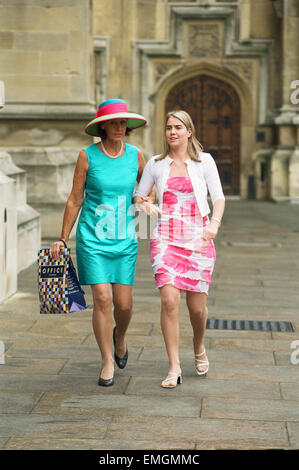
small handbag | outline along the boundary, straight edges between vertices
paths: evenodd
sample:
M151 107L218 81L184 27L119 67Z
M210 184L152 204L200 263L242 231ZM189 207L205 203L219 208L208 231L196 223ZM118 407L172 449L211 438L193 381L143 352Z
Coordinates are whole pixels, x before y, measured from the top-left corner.
M87 309L84 293L78 280L75 268L70 255L71 249L67 248L65 243L65 248L61 249L58 258L54 260L50 255L50 249L42 249L38 250L38 282L40 306L40 314L56 314L71 313L77 311Z

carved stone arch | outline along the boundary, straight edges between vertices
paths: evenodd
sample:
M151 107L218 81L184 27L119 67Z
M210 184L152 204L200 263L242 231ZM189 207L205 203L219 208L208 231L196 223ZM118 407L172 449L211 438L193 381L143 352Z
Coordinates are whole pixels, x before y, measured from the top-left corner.
M220 119L224 128L228 126L232 117L234 119L233 128L234 134L229 137L229 133L224 129L221 134L226 142L221 142L221 138L214 143L208 141L205 150L209 152L218 158L218 168L227 195L247 197L247 186L248 176L253 172L252 163L252 153L254 145L256 122L256 113L254 109L254 101L246 84L239 76L224 68L207 62L177 69L175 74L168 73L164 80L160 81L158 88L152 96L155 111L154 114L153 139L155 143L155 153L160 153L164 136L164 124L165 114L171 102L174 103L176 90L180 93L180 87L188 84L198 90L202 89L206 86L206 90L210 87L210 91L214 88L215 96L231 102L231 112L225 113L222 107L222 117L220 111L217 111L217 115ZM208 139L213 139L212 124ZM210 119L216 119L211 114ZM225 152L230 158L225 158ZM216 88L223 91L216 92ZM199 103L202 98L199 94ZM232 165L231 159L235 160ZM231 165L231 175L229 170Z

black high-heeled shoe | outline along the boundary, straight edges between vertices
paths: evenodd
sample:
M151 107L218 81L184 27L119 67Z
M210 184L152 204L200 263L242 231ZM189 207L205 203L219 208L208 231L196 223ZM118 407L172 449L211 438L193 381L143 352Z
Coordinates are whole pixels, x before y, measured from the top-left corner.
M117 356L116 352L114 352L114 358L117 365L120 369L126 368L125 367L127 363L128 357L128 348L126 348L126 352L125 355L121 358ZM113 339L114 349L115 347L115 342L116 344L115 337L116 327L114 327L113 332Z
M112 386L114 383L114 377L113 377L109 379L104 379L100 377L99 376L98 385L101 386L106 386L104 387Z

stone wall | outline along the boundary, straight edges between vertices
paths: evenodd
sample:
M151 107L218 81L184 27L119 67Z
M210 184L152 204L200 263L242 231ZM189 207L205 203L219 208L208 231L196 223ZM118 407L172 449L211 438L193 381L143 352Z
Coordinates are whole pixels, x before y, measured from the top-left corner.
M25 117L30 117L37 115L44 118L49 114L65 112L86 113L91 112L94 99L93 84L93 68L91 58L93 53L90 18L90 0L25 0L21 2L16 0L1 1L0 12L1 49L0 55L2 78L6 84L6 107L3 114Z
M72 176L77 156L81 148L93 142L83 131L84 125L93 117L95 106L94 77L94 58L90 0L22 0L1 1L0 10L0 49L1 77L6 86L6 105L0 116L0 146L12 155L17 165L26 170L28 179L28 202L41 214L43 237L55 237L59 236L63 210L72 182ZM45 156L49 153L60 157L49 159ZM39 195L35 195L35 187ZM70 168L66 175L66 168Z
M91 141L84 138L82 131L82 121L86 121L93 115L95 103L94 88L93 44L91 19L90 0L24 0L20 2L16 0L0 2L0 51L1 77L6 86L6 105L1 114L0 139L0 146L40 146L49 145L76 146Z

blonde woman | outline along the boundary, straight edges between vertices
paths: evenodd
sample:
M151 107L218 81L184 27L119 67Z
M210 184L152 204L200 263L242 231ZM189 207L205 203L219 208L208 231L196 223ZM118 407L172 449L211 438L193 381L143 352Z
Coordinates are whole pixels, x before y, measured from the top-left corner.
M165 122L165 148L162 154L151 158L146 165L135 195L135 202L149 215L159 214L159 218L151 240L150 253L155 279L156 288L160 289L161 301L161 326L169 361L169 373L161 385L165 388L172 388L183 382L179 356L179 314L180 292L186 292L186 301L193 330L193 337L196 374L207 375L209 364L204 344L204 337L208 312L206 302L216 257L213 240L217 234L224 211L225 201L216 165L211 155L203 152L203 148L196 138L194 125L189 114L184 111L175 111L167 114ZM156 209L150 202L144 199L151 191L156 184L159 205ZM212 217L209 221L210 210L207 199L208 191L213 205Z

